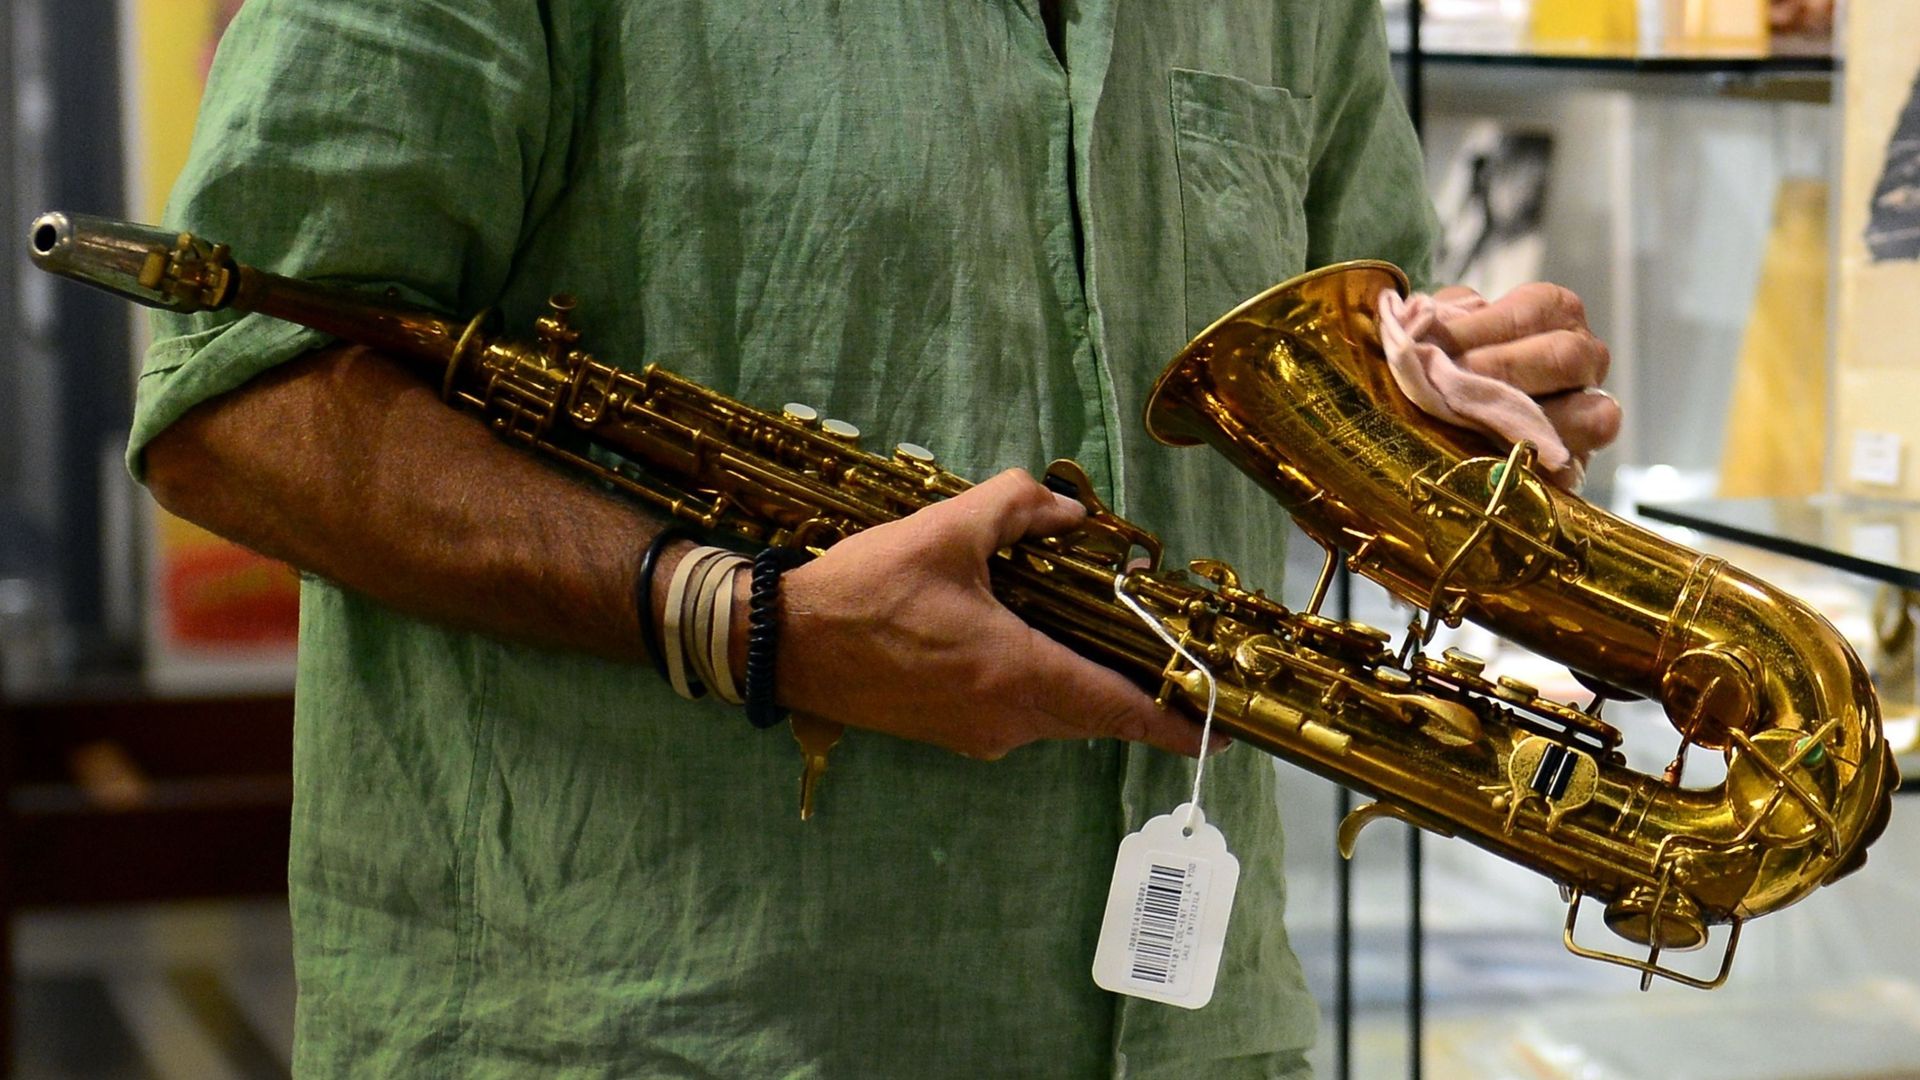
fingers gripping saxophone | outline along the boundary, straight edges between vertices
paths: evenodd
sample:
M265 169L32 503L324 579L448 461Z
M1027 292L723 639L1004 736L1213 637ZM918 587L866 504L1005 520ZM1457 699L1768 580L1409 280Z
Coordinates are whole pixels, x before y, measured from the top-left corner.
M1343 851L1367 822L1386 815L1473 843L1557 881L1570 902L1564 941L1576 953L1704 988L1725 981L1743 921L1778 909L1857 868L1886 821L1897 776L1864 668L1831 626L1804 605L1719 560L1676 546L1542 482L1526 443L1505 454L1412 408L1393 386L1381 354L1372 298L1407 282L1386 263L1350 263L1306 274L1249 300L1197 337L1159 378L1146 413L1149 432L1168 445L1211 444L1267 490L1329 554L1308 610L1293 611L1241 583L1228 565L1199 559L1187 571L1160 569L1158 539L1107 510L1076 463L1055 461L1047 479L1088 506L1086 526L1070 536L1022 542L994 556L995 594L1030 623L1157 691L1160 701L1196 714L1207 702L1207 681L1114 598L1115 577L1219 678L1217 722L1239 739L1376 798L1341 827ZM923 448L906 443L884 456L860 448L857 429L793 404L776 413L751 407L652 366L621 370L583 351L563 295L525 341L496 334L485 315L459 321L388 299L277 276L237 263L224 246L123 222L48 213L33 223L31 254L42 268L175 312L230 308L288 320L410 360L438 382L448 403L480 415L503 437L595 477L664 512L747 543L817 550L968 488ZM1437 625L1466 618L1570 666L1596 693L1584 707L1549 701L1514 680L1488 680L1473 656L1423 652ZM1608 697L1654 697L1680 732L1680 754L1661 777L1627 769L1619 732L1600 717ZM1338 559L1423 612L1397 646L1385 632L1318 613ZM1732 924L1717 974L1703 979L1665 966L1660 953L1699 947L1713 924ZM1574 938L1583 899L1600 901L1609 928L1648 951L1644 957L1596 951ZM1725 754L1726 781L1708 790L1679 783L1690 746Z

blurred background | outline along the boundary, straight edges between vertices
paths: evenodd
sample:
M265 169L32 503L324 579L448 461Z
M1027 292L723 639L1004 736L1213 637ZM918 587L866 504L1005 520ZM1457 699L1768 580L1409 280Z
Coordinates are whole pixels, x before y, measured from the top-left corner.
M1819 0L1388 0L1385 12L1405 89L1428 146L1430 189L1447 225L1441 275L1494 293L1542 277L1579 291L1615 358L1610 387L1627 409L1623 437L1591 467L1587 498L1652 523L1790 589L1827 614L1874 666L1897 745L1915 742L1913 611L1920 593L1920 483L1909 447L1920 437L1920 356L1899 319L1920 295L1920 15L1908 0L1857 0L1840 13ZM15 256L0 264L0 519L0 1059L22 1077L266 1077L287 1075L294 994L284 896L295 575L158 512L128 480L121 460L145 326L124 303L40 275ZM1463 845L1380 824L1343 867L1332 842L1343 799L1331 785L1281 765L1289 838L1289 926L1325 1010L1317 1064L1323 1076L1824 1078L1920 1076L1920 941L1910 918L1920 853L1902 801L1866 872L1748 930L1730 987L1707 995L1663 983L1642 994L1631 971L1574 960L1557 942L1566 913L1551 883ZM0 222L56 207L155 221L184 153L207 60L240 0L7 0L0 36ZM1561 701L1586 700L1564 672L1469 628L1446 639ZM1658 774L1678 740L1656 706L1611 710L1636 768ZM1353 616L1396 631L1408 617L1363 583L1350 599ZM1294 542L1285 600L1302 605L1317 570L1317 550Z

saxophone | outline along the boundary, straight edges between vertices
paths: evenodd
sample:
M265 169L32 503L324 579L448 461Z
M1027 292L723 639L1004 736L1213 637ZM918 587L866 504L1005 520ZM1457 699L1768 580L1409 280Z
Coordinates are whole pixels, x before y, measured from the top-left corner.
M1195 338L1157 381L1146 414L1148 431L1167 445L1211 444L1273 495L1328 555L1307 609L1291 611L1213 559L1164 570L1156 536L1110 511L1076 462L1052 462L1044 482L1087 506L1085 525L1069 536L1022 541L994 555L990 572L997 597L1029 623L1157 692L1159 702L1199 716L1213 698L1217 723L1236 738L1372 797L1338 831L1345 855L1366 823L1387 816L1472 843L1557 881L1569 906L1562 940L1576 954L1703 989L1726 981L1744 921L1783 907L1858 868L1888 819L1897 773L1866 670L1835 630L1812 609L1720 560L1667 542L1542 481L1526 443L1507 453L1419 413L1392 386L1375 327L1374 297L1408 282L1387 263L1352 262L1307 273L1250 299ZM850 533L897 519L969 487L923 447L903 443L886 455L861 448L856 427L793 403L776 412L751 407L652 365L625 371L582 351L571 298L557 294L526 340L499 334L489 312L458 320L384 297L283 277L238 263L225 245L125 222L50 212L32 223L30 253L40 268L176 313L225 308L280 318L395 355L438 381L446 402L482 417L499 436L600 480L663 513L748 544L822 551ZM1461 651L1423 652L1438 625L1470 618L1572 668L1595 695L1585 707L1548 700ZM1627 769L1620 732L1600 717L1606 699L1655 696L1680 732L1680 753L1661 777ZM1319 612L1340 559L1421 612L1397 647L1387 632ZM1699 949L1716 924L1730 925L1717 973L1704 979L1663 964L1661 952ZM1645 956L1591 949L1574 936L1584 898L1601 903L1605 924ZM1725 753L1726 780L1710 790L1681 786L1686 748L1693 745ZM1183 648L1174 652L1115 593L1143 606Z

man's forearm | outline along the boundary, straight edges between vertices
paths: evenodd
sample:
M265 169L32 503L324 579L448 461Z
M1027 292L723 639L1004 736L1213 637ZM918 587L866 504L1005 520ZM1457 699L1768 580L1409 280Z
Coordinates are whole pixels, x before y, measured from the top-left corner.
M156 500L178 515L413 615L514 640L633 661L643 656L631 592L638 554L662 524L645 512L571 478L495 438L482 423L441 403L432 389L392 361L362 349L335 346L286 365L193 410L151 442L146 450L148 481Z
M634 661L644 656L631 597L640 554L662 525L641 510L571 478L495 438L482 423L441 403L432 390L394 362L359 348L338 348L297 360L192 410L145 449L149 485L162 505L194 522L418 617L514 640ZM1027 535L1052 535L1077 526L1084 508L1011 471L896 521L860 531L782 579L775 696L793 710L991 758L1041 738L1125 737L1191 755L1199 751L1199 727L1163 709L1120 675L1075 655L1028 626L993 599L987 565L992 552ZM733 671L745 671L748 576L735 576ZM674 565L690 546L683 542L662 555L651 599L657 627Z

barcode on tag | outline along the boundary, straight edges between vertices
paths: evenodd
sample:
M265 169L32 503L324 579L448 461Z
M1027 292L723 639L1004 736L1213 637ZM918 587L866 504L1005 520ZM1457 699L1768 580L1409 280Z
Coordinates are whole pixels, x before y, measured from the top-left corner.
M1180 940L1182 923L1190 921L1191 913L1186 910L1188 872L1185 866L1176 867L1154 863L1150 864L1148 880L1142 884L1131 942L1132 963L1131 976L1134 980L1163 985L1168 984L1179 965L1176 958L1176 947Z

